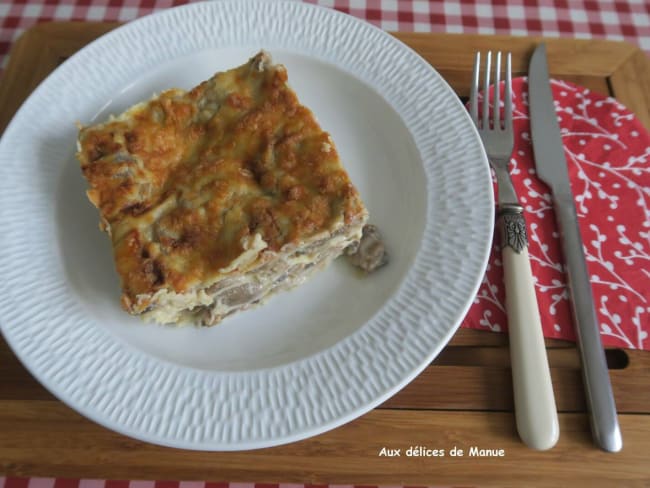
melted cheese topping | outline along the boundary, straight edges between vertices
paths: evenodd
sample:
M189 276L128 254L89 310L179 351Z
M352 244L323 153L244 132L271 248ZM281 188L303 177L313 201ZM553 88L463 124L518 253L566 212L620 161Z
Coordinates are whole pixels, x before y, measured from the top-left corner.
M272 255L308 242L315 236L326 235L347 224L365 220L367 212L341 164L335 147L329 135L320 128L311 112L300 104L294 92L287 86L287 73L283 66L272 66L266 53L260 53L241 67L218 74L188 92L177 89L168 90L146 103L136 105L120 116L80 130L77 155L90 186L88 197L100 210L103 227L111 234L117 270L122 280L124 305L130 312L141 313L151 304L149 298L161 290L174 294L181 294L207 286L234 273L243 273L272 259Z

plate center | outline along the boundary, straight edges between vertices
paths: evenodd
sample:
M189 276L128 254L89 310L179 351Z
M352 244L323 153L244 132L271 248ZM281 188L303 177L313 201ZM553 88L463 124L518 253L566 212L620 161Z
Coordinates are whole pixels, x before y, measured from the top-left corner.
M380 310L405 277L419 248L426 217L426 179L419 153L404 122L380 95L360 80L333 65L292 52L271 50L274 61L287 66L290 84L303 104L312 110L322 127L332 135L344 165L370 211L370 221L378 226L384 237L391 258L388 266L369 276L361 276L341 258L299 288L273 296L265 306L238 314L211 328L182 327L178 328L143 323L120 310L118 280L113 266L108 238L97 229L98 213L85 198L86 185L74 160L66 166L59 188L58 212L64 262L71 283L80 300L97 320L97 326L104 327L130 346L169 362L195 368L219 371L248 371L280 366L313 355L330 347L357 331ZM169 62L131 83L99 110L94 121L99 121L167 88L178 87L188 89L218 71L238 66L255 54L256 49L232 48L205 51Z

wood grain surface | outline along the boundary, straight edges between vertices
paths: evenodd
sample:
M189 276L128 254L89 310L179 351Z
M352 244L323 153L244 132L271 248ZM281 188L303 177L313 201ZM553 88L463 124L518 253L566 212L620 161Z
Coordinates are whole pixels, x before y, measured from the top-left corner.
M107 430L66 407L31 377L4 341L0 339L0 474L19 476L42 476L123 479L154 479L357 484L454 484L492 486L650 486L650 467L647 453L650 447L650 352L608 349L607 356L624 439L624 451L611 455L598 450L591 442L577 351L572 343L548 339L547 346L561 425L561 439L555 448L546 452L530 451L519 441L515 430L507 335L460 329L436 360L408 386L375 410L333 431L285 446L245 452L211 453L178 450L147 444ZM650 128L650 63L642 52L629 44L604 41L547 39L550 72L553 77L576 82L595 91L617 97ZM58 65L83 46L118 24L50 23L31 28L14 44L6 70L0 81L0 132L4 129L24 99ZM467 95L474 50L498 49L512 51L515 75L524 75L530 54L540 39L514 37L399 33L395 35L418 52L436 68L462 98ZM445 451L443 456L407 456L407 449L418 446ZM469 455L471 448L503 450L504 456L484 457ZM383 448L401 450L399 458L379 456ZM464 450L464 456L451 456L453 447Z

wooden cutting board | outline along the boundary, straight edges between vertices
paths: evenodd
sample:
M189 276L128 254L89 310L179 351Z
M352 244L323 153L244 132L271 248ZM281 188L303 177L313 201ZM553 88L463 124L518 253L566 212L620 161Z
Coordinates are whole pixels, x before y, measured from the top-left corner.
M461 329L430 367L409 385L373 412L332 431L291 445L247 452L209 453L178 450L151 445L122 436L93 423L58 401L32 378L4 342L0 339L0 475L125 479L153 479L356 484L479 484L505 487L531 484L538 486L649 486L650 476L647 453L650 446L650 352L608 349L607 356L624 439L624 451L614 455L599 451L591 442L577 352L573 344L555 340L546 341L561 424L561 439L555 448L546 452L531 451L519 442L514 422L507 335ZM640 50L628 44L603 41L546 39L551 75L618 98L650 128L650 62ZM0 82L0 132L4 129L24 99L60 63L90 41L118 25L98 23L50 23L31 28L14 45L7 68ZM428 60L463 98L468 94L473 54L476 50L497 49L512 51L514 75L524 75L531 52L540 39L496 36L424 34L394 34ZM408 456L409 447L444 451L444 456ZM471 456L472 447L504 452L502 456ZM401 450L399 457L380 456L382 449Z

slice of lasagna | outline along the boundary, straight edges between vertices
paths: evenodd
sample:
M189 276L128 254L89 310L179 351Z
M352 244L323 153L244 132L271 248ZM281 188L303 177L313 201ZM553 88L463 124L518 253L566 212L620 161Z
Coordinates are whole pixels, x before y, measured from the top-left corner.
M228 315L263 301L274 292L294 287L359 241L368 213L340 161L331 137L319 127L312 113L302 105L288 85L286 68L271 63L268 53L261 52L240 67L216 75L189 91L171 89L100 124L80 128L77 155L89 186L88 197L101 213L100 227L110 235L122 288L122 306L130 313L162 323L191 322L213 326Z

